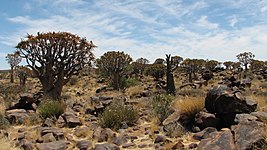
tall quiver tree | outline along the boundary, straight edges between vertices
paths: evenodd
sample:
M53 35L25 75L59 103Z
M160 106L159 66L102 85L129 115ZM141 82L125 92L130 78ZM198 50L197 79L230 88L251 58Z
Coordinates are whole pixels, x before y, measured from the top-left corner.
M179 65L182 61L183 59L182 57L178 56L171 57L170 53L168 56L166 53L167 72L166 70L167 81L167 85L166 89L169 94L171 94L175 95L176 93L175 85L174 80L173 73L174 71Z
M43 87L43 90L45 95L54 99L58 99L60 98L63 86L69 81L72 75L77 75L83 68L87 66L91 66L92 61L94 58L92 51L95 46L91 41L89 42L84 38L80 38L79 36L66 32L57 32L59 33L51 32L46 33L38 33L37 36L29 35L19 43L16 47L20 52L21 57L25 58L28 65L40 81Z
M22 58L20 57L20 53L21 52L17 51L12 54L7 54L6 59L10 65L11 69L11 77L10 79L11 83L14 83L14 71L16 66L21 62Z
M129 67L130 63L132 60L131 56L123 52L115 51L110 51L108 52L107 52L100 57L100 59L97 59L96 65L101 73L103 75L107 77L111 77L113 87L115 90L119 90L120 88L120 80L121 78L126 72Z
M255 56L253 53L249 52L243 52L245 53L241 53L236 56L240 63L244 66L246 71L248 70L248 66L254 58Z

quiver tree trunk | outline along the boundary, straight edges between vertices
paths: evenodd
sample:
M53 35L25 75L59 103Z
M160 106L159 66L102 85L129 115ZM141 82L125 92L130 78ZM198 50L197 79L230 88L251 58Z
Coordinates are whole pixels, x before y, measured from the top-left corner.
M11 66L11 76L10 80L11 78L10 82L13 83L14 83L14 66Z
M172 55L166 55L167 69L166 73L167 79L167 89L166 89L169 94L171 94L175 95L176 93L174 81L173 74L173 70L172 65L171 58L170 56Z
M114 90L119 90L119 82L120 78L119 77L119 73L114 73L113 76L113 86Z

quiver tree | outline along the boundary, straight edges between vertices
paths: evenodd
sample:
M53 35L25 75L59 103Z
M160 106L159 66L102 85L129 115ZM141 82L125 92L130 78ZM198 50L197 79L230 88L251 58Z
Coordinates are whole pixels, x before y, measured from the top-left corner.
M18 66L16 72L17 76L19 77L20 85L23 86L26 84L26 81L29 76L32 76L32 71L28 68L24 66Z
M200 70L201 70L205 63L205 60L201 59L188 59L190 58L185 59L182 63L181 66L188 76L188 79L191 84L193 80L194 79L192 78L197 79L197 77L196 73Z
M166 55L167 71L166 70L167 82L167 91L170 95L171 94L175 95L176 93L174 80L173 75L174 70L177 68L183 59L182 57L178 56L171 57L170 53L169 55Z
M21 62L22 58L20 57L20 53L21 52L17 51L12 54L7 54L6 59L10 65L11 69L11 77L10 79L11 83L14 83L14 71L16 66Z
M60 98L63 86L69 81L72 75L78 74L80 70L87 66L91 66L91 63L94 58L92 51L95 46L91 41L89 42L84 38L80 38L79 36L66 32L57 32L59 33L52 32L47 33L38 33L37 36L29 35L19 43L16 47L21 53L21 57L25 58L28 65L35 75L40 81L43 87L44 94L54 99L58 99Z
M232 69L233 67L234 62L230 61L226 61L224 63L223 61L223 65L227 68L225 69Z
M253 59L250 64L250 69L255 72L261 70L259 69L264 69L264 61L257 60Z
M205 64L205 68L208 70L213 71L217 68L215 67L218 67L220 64L221 63L215 60L207 60Z
M133 73L137 76L139 75L143 75L143 73L146 67L149 62L150 61L145 58L138 58L136 61L131 63L132 69L133 69Z
M250 52L243 52L245 53L241 53L236 56L240 63L244 66L246 71L248 70L248 66L251 62L255 56L255 55Z
M113 87L115 90L119 90L120 88L120 82L122 77L128 70L130 63L132 60L133 59L129 55L122 52L108 51L110 52L107 52L100 57L100 59L97 59L96 64L99 70L102 75L107 77L111 77Z
M145 73L146 71L146 75L150 75L151 76L157 81L159 81L161 77L162 78L163 78L165 73L166 67L164 64L149 64L147 67Z

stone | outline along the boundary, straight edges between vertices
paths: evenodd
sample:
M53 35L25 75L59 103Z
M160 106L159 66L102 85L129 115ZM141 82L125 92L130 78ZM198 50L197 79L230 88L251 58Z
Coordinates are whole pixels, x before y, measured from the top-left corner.
M50 118L46 118L43 124L41 125L44 127L52 127L54 124L54 120Z
M43 143L47 143L56 141L56 139L53 135L53 133L49 133L45 134L42 138L43 138Z
M198 150L210 150L214 149L222 150L226 149L227 150L236 150L235 144L234 143L234 139L232 134L230 130L230 129L227 130L219 132L214 132L217 134L215 134L211 137L201 140L198 146Z
M52 133L53 135L57 140L64 139L64 133L62 132L63 131L57 128L47 127L42 127L41 130L41 136L43 136L49 133Z
M252 112L251 115L257 117L258 120L262 122L267 123L267 113L266 112L258 111L256 112Z
M254 121L258 120L256 119L258 118L250 114L237 114L234 121L236 122L234 123L238 123L236 124L243 122Z
M30 141L29 141L25 139L24 138L21 142L21 146L19 147L21 147L25 150L31 150L35 149L35 144Z
M127 137L122 135L122 136L115 137L112 139L112 143L116 144L116 145L120 146L125 143L127 143L128 139Z
M196 114L195 118L195 122L198 127L200 127L200 129L204 129L208 127L215 127L215 128L219 127L221 123L221 119L217 118L216 117L215 115L207 112L201 111L197 114Z
M165 126L169 124L172 124L179 121L180 117L181 117L180 112L176 111L174 112L165 119L162 123L163 126Z
M155 139L154 143L164 143L166 141L166 137L163 135L157 135L156 139Z
M41 143L36 144L37 149L40 150L65 150L67 149L67 145L65 141L54 141L56 142L43 143L39 144Z
M82 127L75 128L75 130L73 134L78 137L81 138L85 138L88 134L88 133L90 130L90 128L86 126L82 126Z
M6 117L8 121L12 124L24 124L28 119L29 121L30 116L29 113L25 112L27 111L23 109L13 109L15 110L10 110L6 112L7 116Z
M115 134L110 128L106 128L102 130L98 139L98 142L102 142L110 140L114 137L116 136L116 132Z
M147 148L148 146L148 144L144 143L140 144L139 143L138 148Z
M175 145L172 146L172 150L180 150L184 148L184 143L183 145L182 140L178 140Z
M258 121L244 121L242 122L241 122L237 125L232 127L231 129L234 133L234 137L237 148L238 149L242 150L251 149L255 148L256 145L258 150L264 148L260 146L262 146L267 145L266 138L266 124L263 123Z
M82 141L78 141L76 145L80 150L87 150L91 148L92 146L92 142L85 140L80 140Z
M78 117L73 113L75 112L68 111L63 114L62 115L62 116L65 121L67 126L71 128L73 128L77 126L80 126L82 124L79 118L80 117Z
M136 148L138 146L134 143L124 143L122 146L122 148L129 148L127 149L132 148Z
M205 139L213 136L211 135L215 132L217 132L217 129L213 127L208 127L203 130L194 134L193 137L195 140L199 140L199 141L203 139Z
M120 149L117 145L110 143L103 143L101 144L96 144L94 150L120 150Z
M62 116L58 116L60 117L58 118L56 123L58 127L63 128L66 124L66 123Z

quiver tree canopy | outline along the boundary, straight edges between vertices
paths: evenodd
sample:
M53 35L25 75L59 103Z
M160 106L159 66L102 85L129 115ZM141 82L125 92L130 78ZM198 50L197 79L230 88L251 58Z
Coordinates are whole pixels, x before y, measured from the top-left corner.
M21 57L26 59L27 65L31 68L33 72L40 80L43 86L44 93L53 98L57 99L60 97L63 85L67 83L72 75L78 74L80 70L86 66L91 66L92 61L94 58L92 51L95 46L91 41L89 42L84 38L80 38L79 36L66 32L57 32L59 33L51 32L46 33L37 33L37 36L31 35L28 34L26 38L21 41L16 47L20 52Z

